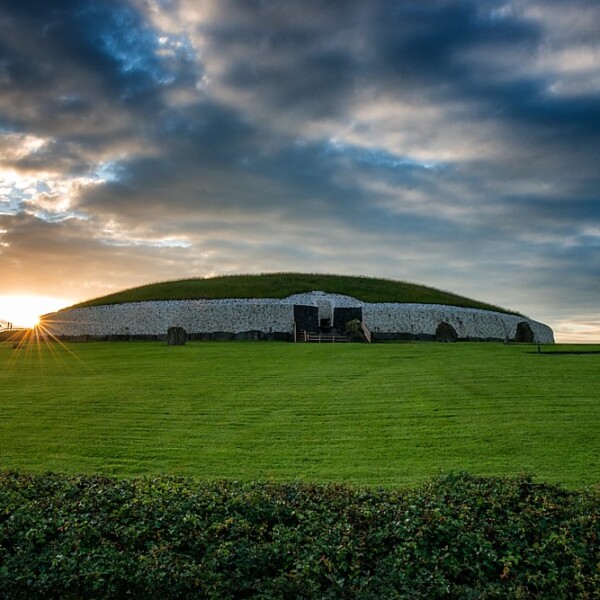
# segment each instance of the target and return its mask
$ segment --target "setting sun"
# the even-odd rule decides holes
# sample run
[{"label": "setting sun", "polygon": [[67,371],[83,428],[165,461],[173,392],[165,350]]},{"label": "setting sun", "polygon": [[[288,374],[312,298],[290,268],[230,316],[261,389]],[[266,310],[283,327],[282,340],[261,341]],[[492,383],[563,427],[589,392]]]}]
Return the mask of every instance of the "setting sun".
[{"label": "setting sun", "polygon": [[38,323],[40,315],[66,307],[73,302],[63,298],[35,295],[0,295],[0,330],[6,327],[10,324],[13,328],[20,327],[24,327],[28,328],[33,327]]}]

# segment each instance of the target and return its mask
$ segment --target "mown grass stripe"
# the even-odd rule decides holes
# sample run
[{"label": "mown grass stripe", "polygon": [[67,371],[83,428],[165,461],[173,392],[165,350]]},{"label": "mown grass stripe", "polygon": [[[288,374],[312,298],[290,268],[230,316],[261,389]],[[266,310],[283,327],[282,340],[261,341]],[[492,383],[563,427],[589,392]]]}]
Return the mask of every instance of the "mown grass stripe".
[{"label": "mown grass stripe", "polygon": [[32,347],[15,361],[10,345],[0,345],[0,466],[7,468],[112,474],[122,476],[164,473],[186,474],[209,479],[213,478],[333,481],[386,486],[417,483],[443,470],[465,469],[483,475],[510,475],[528,470],[543,480],[580,487],[600,481],[600,409],[598,404],[597,377],[600,355],[565,355],[549,359],[532,351],[532,346],[493,344],[406,344],[307,346],[282,343],[197,343],[175,348],[158,343],[97,343],[69,345],[86,367],[63,350]]}]

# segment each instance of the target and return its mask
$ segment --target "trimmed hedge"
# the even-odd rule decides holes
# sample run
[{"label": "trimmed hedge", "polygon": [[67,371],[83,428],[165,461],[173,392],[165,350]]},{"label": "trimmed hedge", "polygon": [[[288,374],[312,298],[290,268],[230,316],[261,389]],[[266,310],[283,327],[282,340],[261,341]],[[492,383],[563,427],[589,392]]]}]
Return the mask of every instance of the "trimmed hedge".
[{"label": "trimmed hedge", "polygon": [[203,483],[172,477],[119,480],[97,477],[76,477],[54,474],[34,475],[0,471],[0,598],[424,598],[597,598],[600,588],[600,546],[599,497],[597,491],[568,491],[560,487],[534,483],[528,478],[480,478],[462,474],[443,476],[414,490],[378,490],[329,485],[219,482]]}]

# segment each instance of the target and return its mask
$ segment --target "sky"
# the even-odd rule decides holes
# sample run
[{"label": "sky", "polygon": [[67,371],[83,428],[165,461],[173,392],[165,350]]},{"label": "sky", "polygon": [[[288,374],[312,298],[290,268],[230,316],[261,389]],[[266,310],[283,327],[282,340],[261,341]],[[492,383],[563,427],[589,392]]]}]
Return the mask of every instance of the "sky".
[{"label": "sky", "polygon": [[[356,274],[422,283],[520,311],[553,327],[558,341],[600,341],[600,3],[592,0],[359,0],[0,0],[0,308],[42,298],[48,309],[153,281],[222,274],[286,271]],[[9,308],[0,317],[10,321]]]}]

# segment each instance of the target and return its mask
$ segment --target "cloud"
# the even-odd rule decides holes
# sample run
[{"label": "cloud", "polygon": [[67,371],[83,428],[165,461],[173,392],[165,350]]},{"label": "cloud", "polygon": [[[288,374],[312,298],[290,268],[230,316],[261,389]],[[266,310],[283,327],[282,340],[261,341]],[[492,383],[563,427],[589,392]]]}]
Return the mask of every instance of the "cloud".
[{"label": "cloud", "polygon": [[133,1],[68,0],[49,2],[4,2],[0,14],[0,255],[5,289],[44,286],[85,290],[81,296],[153,280],[223,272],[281,270],[364,273],[409,279],[447,288],[526,311],[563,319],[565,302],[591,314],[597,285],[599,215],[597,157],[600,128],[599,8],[589,2],[449,1],[306,2],[221,0]]}]

